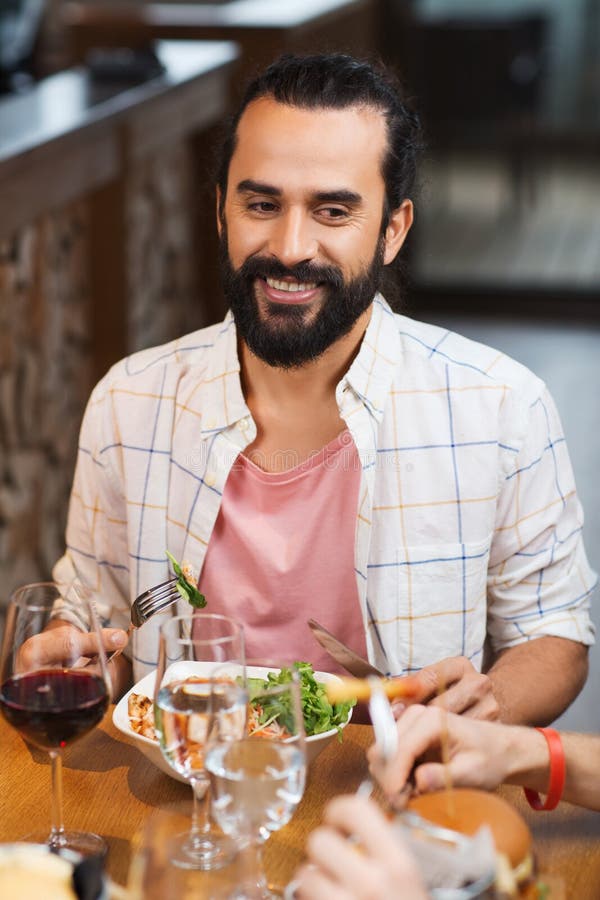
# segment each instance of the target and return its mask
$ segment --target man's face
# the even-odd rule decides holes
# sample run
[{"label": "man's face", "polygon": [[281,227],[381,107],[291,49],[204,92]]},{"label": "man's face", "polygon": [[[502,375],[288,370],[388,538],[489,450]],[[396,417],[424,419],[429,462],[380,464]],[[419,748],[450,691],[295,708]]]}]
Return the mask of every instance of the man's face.
[{"label": "man's face", "polygon": [[253,352],[272,366],[296,367],[321,355],[336,340],[347,333],[370,304],[378,285],[382,265],[395,256],[381,233],[385,189],[380,166],[387,142],[384,118],[375,110],[358,107],[341,110],[306,110],[280,104],[268,97],[250,103],[239,122],[236,148],[231,159],[223,217],[220,223],[222,273],[226,296],[234,315],[238,332]]}]

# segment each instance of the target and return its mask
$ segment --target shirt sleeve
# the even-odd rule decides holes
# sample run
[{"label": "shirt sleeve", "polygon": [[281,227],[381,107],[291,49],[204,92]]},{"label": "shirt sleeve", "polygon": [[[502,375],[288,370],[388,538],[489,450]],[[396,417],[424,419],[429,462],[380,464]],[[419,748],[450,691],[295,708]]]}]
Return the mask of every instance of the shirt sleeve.
[{"label": "shirt sleeve", "polygon": [[520,446],[501,486],[488,572],[488,633],[496,651],[545,635],[559,636],[589,645],[594,642],[594,627],[590,618],[590,597],[597,580],[587,561],[582,538],[583,514],[576,492],[572,469],[560,420],[552,398],[545,388],[530,406]]},{"label": "shirt sleeve", "polygon": [[74,480],[70,498],[66,535],[66,550],[53,569],[53,578],[58,581],[68,582],[77,576],[92,592],[97,611],[103,625],[128,628],[130,620],[127,525],[126,505],[119,473],[112,470],[106,449],[117,444],[116,436],[112,433],[111,396],[102,381],[92,394],[82,421]]}]

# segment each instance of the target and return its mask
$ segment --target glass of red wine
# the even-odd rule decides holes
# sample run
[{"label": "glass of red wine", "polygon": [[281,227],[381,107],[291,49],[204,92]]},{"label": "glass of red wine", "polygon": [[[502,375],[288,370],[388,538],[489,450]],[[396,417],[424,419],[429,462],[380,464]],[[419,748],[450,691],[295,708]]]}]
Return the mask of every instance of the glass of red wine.
[{"label": "glass of red wine", "polygon": [[[52,770],[52,821],[50,834],[39,837],[55,851],[70,850],[86,856],[106,853],[106,844],[99,835],[64,830],[62,811],[62,753],[65,748],[89,732],[101,721],[109,703],[111,689],[99,622],[88,589],[75,580],[69,585],[51,582],[25,585],[14,592],[9,601],[0,664],[0,710],[8,722],[29,742],[49,753]],[[38,842],[38,838],[28,835],[27,840]]]}]

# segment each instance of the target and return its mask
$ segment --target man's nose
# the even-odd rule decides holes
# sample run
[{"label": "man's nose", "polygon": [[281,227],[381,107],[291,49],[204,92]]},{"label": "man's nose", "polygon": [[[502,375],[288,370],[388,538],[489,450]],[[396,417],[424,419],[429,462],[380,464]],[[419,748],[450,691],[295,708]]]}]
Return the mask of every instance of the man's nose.
[{"label": "man's nose", "polygon": [[269,241],[269,252],[285,265],[290,266],[312,259],[317,255],[318,243],[314,230],[314,224],[311,219],[298,210],[291,210],[280,216],[274,221]]}]

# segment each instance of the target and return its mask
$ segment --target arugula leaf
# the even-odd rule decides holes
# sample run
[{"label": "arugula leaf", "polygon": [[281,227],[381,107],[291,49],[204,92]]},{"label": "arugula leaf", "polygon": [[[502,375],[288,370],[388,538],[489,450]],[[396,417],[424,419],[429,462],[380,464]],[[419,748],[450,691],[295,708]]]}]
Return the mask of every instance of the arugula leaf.
[{"label": "arugula leaf", "polygon": [[177,577],[177,581],[176,588],[180,595],[195,608],[204,608],[207,604],[205,596],[198,590],[196,586],[187,581],[182,568],[170,552],[166,549],[166,553],[171,563],[174,572]]},{"label": "arugula leaf", "polygon": [[[300,690],[306,736],[320,734],[333,728],[337,729],[341,741],[341,725],[347,721],[350,709],[355,705],[355,700],[332,705],[327,698],[325,686],[316,680],[311,663],[298,661],[292,665],[298,670],[300,677]],[[290,697],[269,698],[264,696],[265,689],[274,684],[284,684],[292,681],[292,669],[284,668],[277,672],[269,672],[266,679],[248,678],[249,698],[251,705],[260,707],[259,723],[263,725],[275,719],[281,725],[289,730],[291,726],[291,711],[286,701]]]}]

